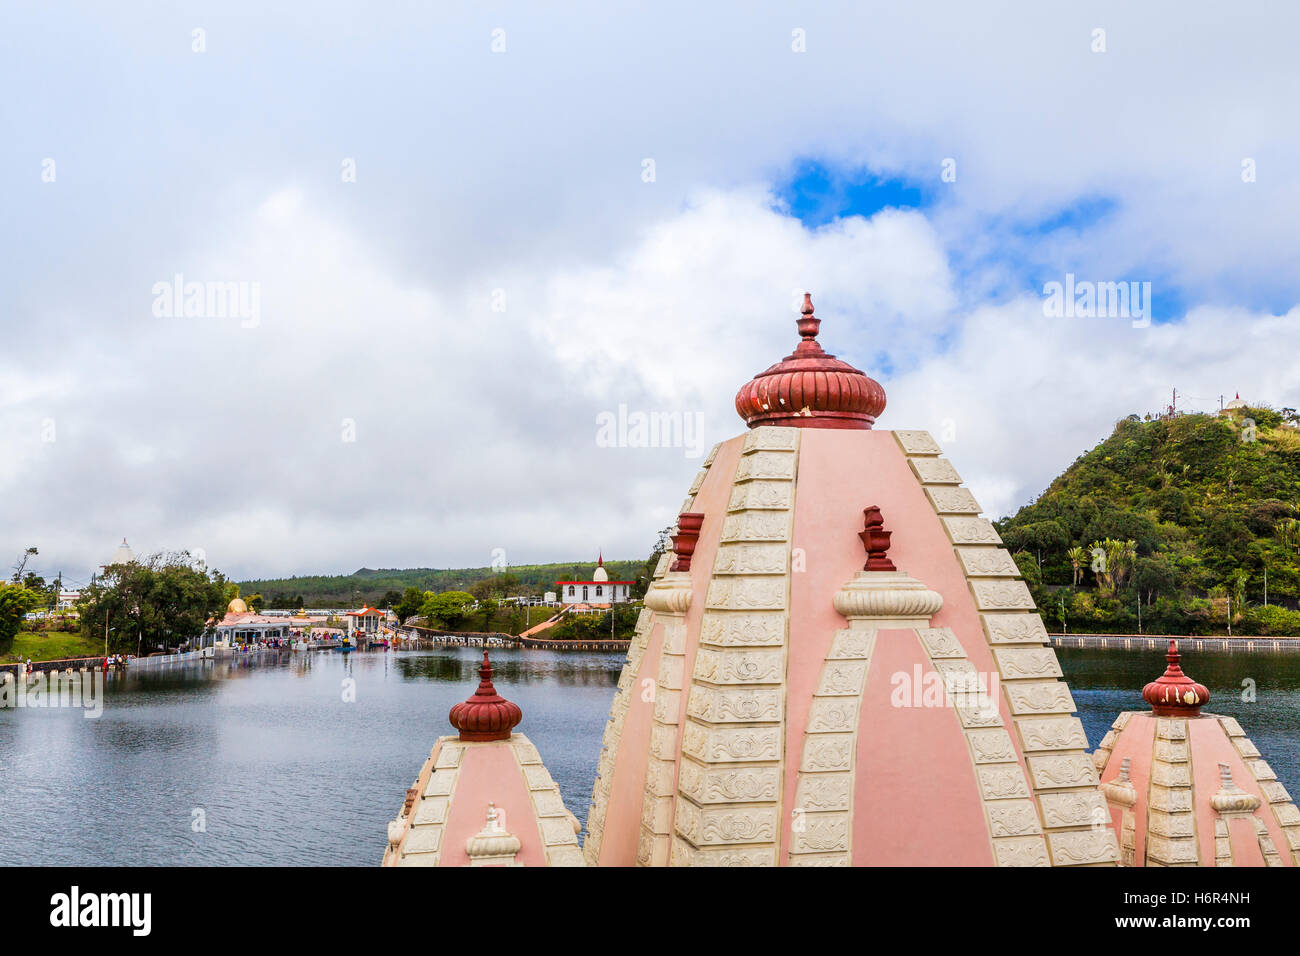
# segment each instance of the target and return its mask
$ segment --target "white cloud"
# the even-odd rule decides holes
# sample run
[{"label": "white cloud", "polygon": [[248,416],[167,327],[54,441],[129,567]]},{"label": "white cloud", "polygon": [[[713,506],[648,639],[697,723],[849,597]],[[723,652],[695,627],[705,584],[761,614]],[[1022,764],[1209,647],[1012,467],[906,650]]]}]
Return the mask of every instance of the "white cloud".
[{"label": "white cloud", "polygon": [[[167,19],[105,8],[75,37],[55,28],[50,9],[16,11],[0,57],[10,75],[43,79],[5,115],[12,145],[0,162],[12,227],[0,244],[0,283],[13,292],[0,355],[0,526],[10,551],[36,543],[53,570],[99,562],[125,533],[136,548],[203,547],[213,564],[240,573],[346,569],[362,564],[483,564],[496,546],[517,561],[640,553],[675,510],[698,464],[675,450],[597,448],[595,414],[618,406],[702,412],[709,443],[739,430],[730,399],[743,381],[791,350],[794,288],[812,288],[827,348],[882,378],[891,398],[881,426],[957,427],[950,454],[990,512],[1014,509],[1127,412],[1158,408],[1170,387],[1205,400],[1238,388],[1256,400],[1295,405],[1295,314],[1268,316],[1300,300],[1292,237],[1300,206],[1300,129],[1291,121],[1296,9],[1271,3],[1231,17],[1201,15],[1179,3],[1103,4],[1081,14],[1048,4],[997,17],[977,5],[872,7],[832,3],[801,11],[660,4],[654,17],[599,6],[562,13],[502,7],[509,53],[491,55],[488,28],[477,11],[365,10],[323,4],[312,21],[234,3],[208,21],[208,52],[197,57]],[[909,177],[938,190],[927,213],[891,212],[810,231],[771,207],[770,184],[804,158]],[[1150,279],[1196,308],[1184,322],[1136,331],[1120,320],[1046,320],[1034,295],[1015,296],[1030,273]],[[256,330],[218,319],[154,319],[149,288],[179,272],[192,280],[259,282],[262,317]],[[1114,202],[1109,218],[1043,237],[1031,225],[1092,195]],[[32,156],[58,158],[58,183],[40,184]],[[937,183],[943,158],[957,159],[957,183]],[[1105,55],[1087,49],[1096,25],[1108,30]],[[343,157],[357,159],[357,182],[338,181]],[[807,30],[808,53],[790,51],[792,27]],[[1240,181],[1242,158],[1257,160],[1258,182]],[[657,181],[640,181],[642,158],[656,158]],[[355,421],[357,442],[340,441],[344,418]],[[45,420],[57,422],[57,441],[41,441]]]}]

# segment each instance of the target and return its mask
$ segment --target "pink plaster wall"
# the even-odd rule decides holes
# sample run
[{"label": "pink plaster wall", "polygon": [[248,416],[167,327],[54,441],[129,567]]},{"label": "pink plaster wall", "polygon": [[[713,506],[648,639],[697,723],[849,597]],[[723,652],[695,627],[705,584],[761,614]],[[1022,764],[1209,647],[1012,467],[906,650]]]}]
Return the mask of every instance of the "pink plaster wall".
[{"label": "pink plaster wall", "polygon": [[913,630],[883,630],[878,633],[860,716],[853,807],[853,865],[885,866],[992,866],[994,860],[978,784],[958,715],[951,707],[896,707],[891,702],[894,674],[932,673],[934,669]]},{"label": "pink plaster wall", "polygon": [[541,835],[526,782],[509,741],[496,741],[489,743],[465,745],[443,836],[438,866],[466,866],[470,861],[464,844],[485,826],[489,802],[505,812],[504,827],[522,841],[515,861],[526,866],[545,866],[546,860]]},{"label": "pink plaster wall", "polygon": [[[881,507],[886,529],[893,532],[890,555],[896,566],[943,595],[944,605],[931,621],[934,627],[952,627],[976,670],[988,676],[996,671],[970,591],[947,535],[891,432],[803,429],[796,489],[796,514],[792,546],[806,553],[807,571],[792,575],[786,742],[785,817],[781,859],[788,861],[789,831],[798,768],[811,699],[834,632],[848,625],[831,605],[832,595],[862,567],[866,557],[857,534],[863,528],[863,509],[873,504]],[[981,810],[976,833],[983,847],[970,852],[990,862],[992,852]],[[964,748],[957,763],[973,789],[975,785],[971,760],[959,727],[956,740]],[[957,714],[945,707],[947,719],[931,728],[948,738]],[[855,813],[854,847],[863,846],[862,819]],[[1005,699],[998,695],[1005,724],[1013,729]],[[879,728],[864,722],[863,734],[881,736]],[[1024,763],[1013,731],[1018,758]],[[951,796],[964,805],[966,797]],[[888,704],[888,680],[883,703]]]},{"label": "pink plaster wall", "polygon": [[[1261,807],[1254,815],[1263,821],[1285,865],[1293,865],[1288,844],[1272,813],[1267,810],[1268,803],[1252,773],[1217,720],[1205,714],[1201,718],[1188,721],[1189,741],[1192,745],[1194,789],[1196,796],[1197,832],[1199,853],[1202,861],[1213,861],[1215,857],[1213,820],[1218,816],[1209,805],[1209,798],[1221,788],[1218,763],[1227,763],[1237,787],[1261,799]],[[1265,866],[1252,823],[1243,819],[1230,821],[1234,861],[1237,866]]]}]

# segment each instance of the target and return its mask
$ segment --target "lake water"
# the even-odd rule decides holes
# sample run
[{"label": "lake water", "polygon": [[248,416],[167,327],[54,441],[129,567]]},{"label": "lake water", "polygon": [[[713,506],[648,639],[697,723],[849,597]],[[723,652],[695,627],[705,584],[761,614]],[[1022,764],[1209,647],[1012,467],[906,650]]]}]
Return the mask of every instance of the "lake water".
[{"label": "lake water", "polygon": [[[387,828],[436,736],[451,732],[446,712],[474,691],[479,651],[449,648],[426,652],[264,653],[247,659],[146,671],[108,680],[103,717],[88,720],[72,709],[0,709],[0,862],[9,864],[142,865],[378,864]],[[499,650],[492,653],[498,689],[524,709],[523,731],[538,745],[571,810],[585,821],[606,716],[623,659],[621,654]],[[1214,711],[1236,716],[1292,793],[1300,791],[1300,654],[1197,653],[1184,661],[1192,676],[1211,687]],[[1058,651],[1092,746],[1121,709],[1144,709],[1137,691],[1164,669],[1162,653],[1066,648]],[[1242,702],[1242,680],[1256,681],[1257,703]],[[344,701],[347,686],[355,686],[355,702]]]}]

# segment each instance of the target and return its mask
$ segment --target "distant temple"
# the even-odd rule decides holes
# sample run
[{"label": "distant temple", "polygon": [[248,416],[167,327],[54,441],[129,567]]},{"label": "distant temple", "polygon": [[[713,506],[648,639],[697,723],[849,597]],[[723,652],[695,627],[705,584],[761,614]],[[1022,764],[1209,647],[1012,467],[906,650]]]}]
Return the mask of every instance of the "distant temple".
[{"label": "distant temple", "polygon": [[629,588],[635,581],[610,581],[603,567],[603,554],[598,556],[598,563],[590,581],[555,581],[561,604],[568,605],[582,604],[595,605],[605,605],[630,601]]},{"label": "distant temple", "polygon": [[[535,747],[514,729],[523,712],[497,693],[485,652],[479,691],[449,715],[460,736],[439,738],[389,829],[384,865],[795,866],[1092,866],[1151,863],[1300,866],[1300,821],[1284,790],[1233,720],[1198,713],[1209,693],[1178,673],[1172,648],[1169,674],[1146,689],[1151,714],[1124,714],[1094,755],[1029,590],[991,523],[929,432],[874,429],[887,401],[882,385],[822,349],[810,296],[805,296],[795,351],[742,386],[734,402],[749,430],[714,447],[691,486],[667,552],[654,573],[608,717],[580,854],[573,821]],[[566,601],[595,598],[579,589],[614,583],[561,581]]]}]

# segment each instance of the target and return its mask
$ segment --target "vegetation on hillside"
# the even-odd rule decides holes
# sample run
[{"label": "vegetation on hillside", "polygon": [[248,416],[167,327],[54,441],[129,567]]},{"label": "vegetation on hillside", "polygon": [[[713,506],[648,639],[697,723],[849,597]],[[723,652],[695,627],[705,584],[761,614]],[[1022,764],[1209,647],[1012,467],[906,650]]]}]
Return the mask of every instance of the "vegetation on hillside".
[{"label": "vegetation on hillside", "polygon": [[1073,463],[1038,499],[996,525],[1015,558],[1050,629],[1075,631],[1125,633],[1143,632],[1183,634],[1224,633],[1230,605],[1233,633],[1300,635],[1300,511],[1300,436],[1295,409],[1245,408],[1236,417],[1190,414],[1144,421],[1133,415],[1117,424],[1112,435]]},{"label": "vegetation on hillside", "polygon": [[[594,562],[510,566],[504,570],[487,567],[442,570],[425,568],[375,570],[363,568],[351,574],[330,576],[300,576],[239,582],[243,592],[263,594],[267,608],[343,608],[367,604],[380,607],[395,606],[409,587],[433,593],[455,590],[473,592],[473,586],[482,581],[509,576],[516,588],[508,595],[540,595],[555,588],[554,581],[588,579],[593,571]],[[605,560],[604,566],[611,579],[636,581],[631,594],[639,597],[644,591],[646,580],[643,562]]]}]

